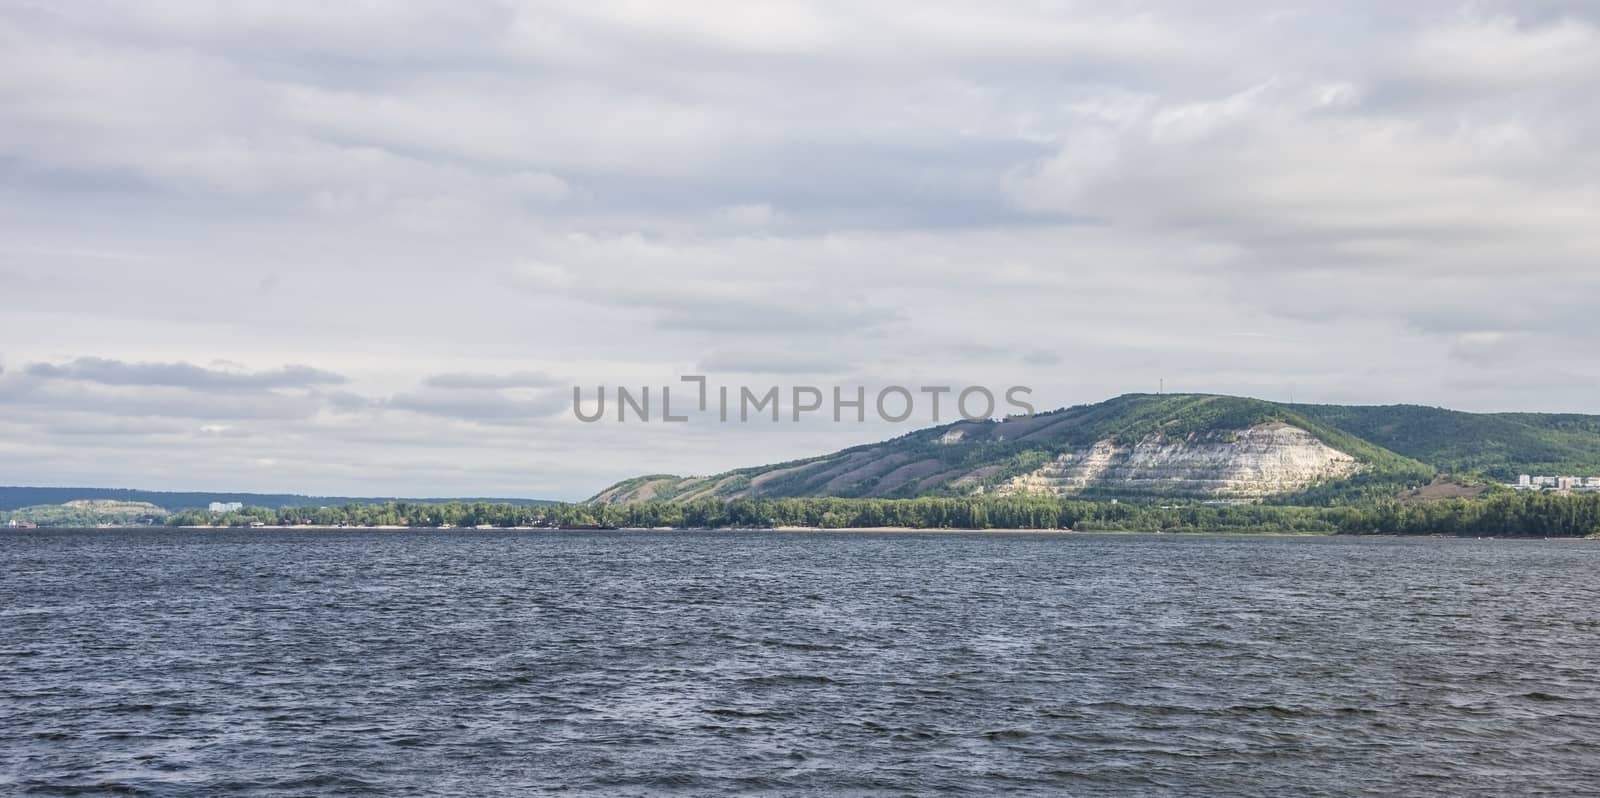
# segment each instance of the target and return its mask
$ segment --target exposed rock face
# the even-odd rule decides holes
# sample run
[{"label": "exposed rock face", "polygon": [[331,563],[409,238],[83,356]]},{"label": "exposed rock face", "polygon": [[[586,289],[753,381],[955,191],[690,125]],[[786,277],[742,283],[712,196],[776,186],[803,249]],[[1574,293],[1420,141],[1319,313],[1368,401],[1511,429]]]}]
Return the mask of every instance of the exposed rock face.
[{"label": "exposed rock face", "polygon": [[1347,477],[1360,469],[1356,459],[1331,447],[1301,428],[1275,422],[1233,432],[1213,432],[1176,440],[1154,434],[1131,446],[1105,441],[1063,454],[1039,469],[1014,478],[995,490],[1002,495],[1036,494],[1069,495],[1091,489],[1120,492],[1250,499],[1304,489],[1326,480]]}]

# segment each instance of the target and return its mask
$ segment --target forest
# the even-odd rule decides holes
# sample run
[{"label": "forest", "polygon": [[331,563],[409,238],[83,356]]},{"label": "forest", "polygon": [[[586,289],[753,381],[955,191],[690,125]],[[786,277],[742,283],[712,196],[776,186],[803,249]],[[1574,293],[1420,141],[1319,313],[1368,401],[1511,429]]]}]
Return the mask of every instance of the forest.
[{"label": "forest", "polygon": [[1068,500],[1042,497],[875,499],[811,498],[704,500],[623,505],[585,504],[518,505],[482,502],[352,504],[324,507],[247,508],[227,515],[189,509],[169,516],[168,523],[175,526],[462,527],[760,529],[795,527],[821,528],[1002,529],[1151,532],[1241,532],[1539,537],[1600,537],[1600,494],[1564,495],[1533,493],[1499,493],[1482,498],[1410,503],[1388,500],[1348,506],[1312,507],[1253,504],[1141,504],[1128,502]]}]

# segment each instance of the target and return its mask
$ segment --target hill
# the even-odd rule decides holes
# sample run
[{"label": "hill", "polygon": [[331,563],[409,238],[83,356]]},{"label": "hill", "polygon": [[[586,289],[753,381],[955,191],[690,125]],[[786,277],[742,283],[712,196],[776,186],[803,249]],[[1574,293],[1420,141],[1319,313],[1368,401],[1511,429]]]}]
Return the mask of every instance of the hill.
[{"label": "hill", "polygon": [[0,522],[25,522],[40,526],[73,526],[88,527],[102,525],[157,524],[165,521],[169,514],[160,507],[149,503],[100,499],[88,500],[76,500],[56,505],[41,505],[18,508],[13,511],[0,511]]},{"label": "hill", "polygon": [[597,494],[591,501],[608,504],[726,498],[857,497],[896,498],[973,495],[1174,498],[1328,504],[1395,494],[1427,484],[1440,473],[1474,472],[1503,477],[1527,471],[1600,475],[1600,417],[1523,414],[1472,414],[1418,407],[1293,406],[1247,398],[1196,394],[1168,395],[1131,394],[1100,403],[999,421],[962,421],[818,457],[700,477],[653,475],[625,480]]},{"label": "hill", "polygon": [[1520,474],[1600,474],[1600,415],[1506,413],[1476,414],[1424,406],[1351,406],[1317,405],[1294,407],[1297,412],[1382,447],[1453,473],[1478,473],[1503,481],[1513,480]]},{"label": "hill", "polygon": [[441,498],[429,499],[363,498],[229,492],[177,492],[98,488],[0,486],[0,512],[44,505],[60,505],[81,500],[101,500],[148,503],[171,511],[205,508],[212,502],[238,502],[248,506],[289,507],[312,507],[351,504],[381,504],[398,501],[417,503],[484,502],[527,506],[551,503],[545,500],[489,498]]}]

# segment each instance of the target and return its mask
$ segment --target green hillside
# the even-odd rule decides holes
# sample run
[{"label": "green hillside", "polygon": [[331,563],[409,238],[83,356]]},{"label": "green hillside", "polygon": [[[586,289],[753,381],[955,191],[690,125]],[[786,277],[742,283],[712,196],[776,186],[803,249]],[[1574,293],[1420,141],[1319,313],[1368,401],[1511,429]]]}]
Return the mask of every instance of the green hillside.
[{"label": "green hillside", "polygon": [[1412,405],[1376,406],[1295,406],[1301,414],[1385,448],[1451,473],[1480,473],[1501,480],[1512,480],[1519,474],[1563,474],[1600,475],[1600,416],[1520,413],[1478,414]]}]

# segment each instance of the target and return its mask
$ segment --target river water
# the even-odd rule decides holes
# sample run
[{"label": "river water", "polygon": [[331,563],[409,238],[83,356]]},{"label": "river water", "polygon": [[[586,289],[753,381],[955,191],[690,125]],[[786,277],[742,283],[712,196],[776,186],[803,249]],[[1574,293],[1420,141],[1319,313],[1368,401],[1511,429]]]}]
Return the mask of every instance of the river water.
[{"label": "river water", "polygon": [[100,530],[0,532],[0,794],[299,795],[924,795],[1600,795],[1600,543],[1567,541],[963,534]]}]

